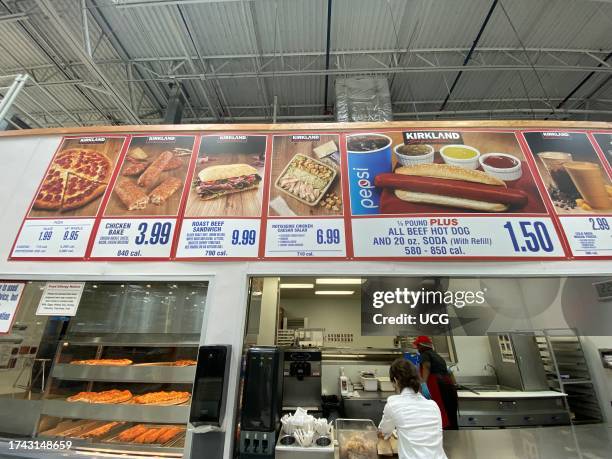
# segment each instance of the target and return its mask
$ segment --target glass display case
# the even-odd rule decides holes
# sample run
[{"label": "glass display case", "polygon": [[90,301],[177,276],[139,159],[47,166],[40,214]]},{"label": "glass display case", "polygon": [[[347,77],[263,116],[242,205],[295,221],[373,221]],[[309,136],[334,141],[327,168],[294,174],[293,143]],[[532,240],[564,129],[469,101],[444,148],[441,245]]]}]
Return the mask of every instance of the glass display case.
[{"label": "glass display case", "polygon": [[207,283],[91,283],[87,282],[76,315],[65,319],[60,327],[51,327],[45,334],[45,341],[54,343],[50,358],[43,392],[40,397],[39,416],[33,429],[33,436],[40,439],[71,440],[73,450],[162,457],[179,457],[183,455],[198,353],[207,289]]}]

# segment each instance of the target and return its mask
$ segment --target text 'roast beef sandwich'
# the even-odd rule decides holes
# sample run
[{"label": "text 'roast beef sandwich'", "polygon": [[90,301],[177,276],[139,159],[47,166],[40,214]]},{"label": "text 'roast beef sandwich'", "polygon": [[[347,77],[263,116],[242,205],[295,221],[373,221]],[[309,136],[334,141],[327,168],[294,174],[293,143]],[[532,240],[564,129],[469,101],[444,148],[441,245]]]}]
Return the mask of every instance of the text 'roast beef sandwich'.
[{"label": "text 'roast beef sandwich'", "polygon": [[505,182],[478,170],[470,170],[455,166],[440,164],[422,164],[414,166],[400,167],[393,173],[378,174],[375,179],[375,186],[393,189],[396,196],[401,200],[415,203],[467,209],[483,212],[504,212],[511,208],[521,208],[527,204],[527,194],[521,190],[507,188]]},{"label": "text 'roast beef sandwich'", "polygon": [[220,165],[208,167],[200,171],[194,185],[197,193],[203,200],[213,199],[231,193],[244,191],[258,187],[261,181],[261,177],[257,173],[257,169],[247,164],[234,164],[230,165]]}]

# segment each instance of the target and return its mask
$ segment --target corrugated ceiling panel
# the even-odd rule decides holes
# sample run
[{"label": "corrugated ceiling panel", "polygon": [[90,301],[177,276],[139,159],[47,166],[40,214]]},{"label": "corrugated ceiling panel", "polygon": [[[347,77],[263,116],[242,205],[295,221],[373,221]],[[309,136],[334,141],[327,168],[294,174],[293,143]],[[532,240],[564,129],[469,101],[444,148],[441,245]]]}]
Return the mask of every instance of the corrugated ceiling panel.
[{"label": "corrugated ceiling panel", "polygon": [[[264,53],[272,53],[281,51],[288,52],[302,52],[319,51],[324,52],[326,47],[327,15],[327,0],[285,0],[280,2],[266,1],[255,3],[256,19],[261,32],[262,48]],[[338,8],[337,2],[333,2],[334,8]],[[332,46],[337,46],[332,42]]]},{"label": "corrugated ceiling panel", "polygon": [[199,50],[203,56],[212,55],[230,55],[251,54],[256,52],[256,47],[252,32],[249,26],[248,16],[245,15],[245,8],[248,15],[248,5],[244,5],[240,2],[231,2],[227,3],[184,5],[180,7],[189,23]]}]

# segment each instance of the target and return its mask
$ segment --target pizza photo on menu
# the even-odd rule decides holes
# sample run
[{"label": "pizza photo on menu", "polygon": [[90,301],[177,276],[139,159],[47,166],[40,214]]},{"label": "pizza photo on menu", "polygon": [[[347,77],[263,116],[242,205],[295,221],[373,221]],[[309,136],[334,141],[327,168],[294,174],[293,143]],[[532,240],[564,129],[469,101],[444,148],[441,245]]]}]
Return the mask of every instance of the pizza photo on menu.
[{"label": "pizza photo on menu", "polygon": [[140,136],[132,138],[104,212],[104,216],[177,216],[179,209],[183,190],[186,179],[195,138],[191,136]]},{"label": "pizza photo on menu", "polygon": [[28,216],[32,218],[73,217],[91,217],[96,215],[103,196],[112,177],[113,171],[124,142],[124,138],[110,138],[94,137],[86,138],[66,139],[52,161],[40,185]]}]

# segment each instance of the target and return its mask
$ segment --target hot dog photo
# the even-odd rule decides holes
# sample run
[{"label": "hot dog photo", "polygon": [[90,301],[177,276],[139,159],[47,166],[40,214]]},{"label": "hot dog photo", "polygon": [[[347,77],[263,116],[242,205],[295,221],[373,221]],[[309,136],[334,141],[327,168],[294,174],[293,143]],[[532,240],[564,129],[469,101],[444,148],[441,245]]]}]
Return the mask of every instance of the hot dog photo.
[{"label": "hot dog photo", "polygon": [[154,136],[138,136],[132,138],[104,213],[105,216],[176,216],[178,212],[194,143],[195,136],[175,136],[158,135]]},{"label": "hot dog photo", "polygon": [[439,213],[465,214],[476,213],[547,213],[543,201],[517,139],[513,133],[461,131],[406,131],[378,133],[355,133],[347,136],[347,149],[352,215],[385,214],[416,214]]}]

